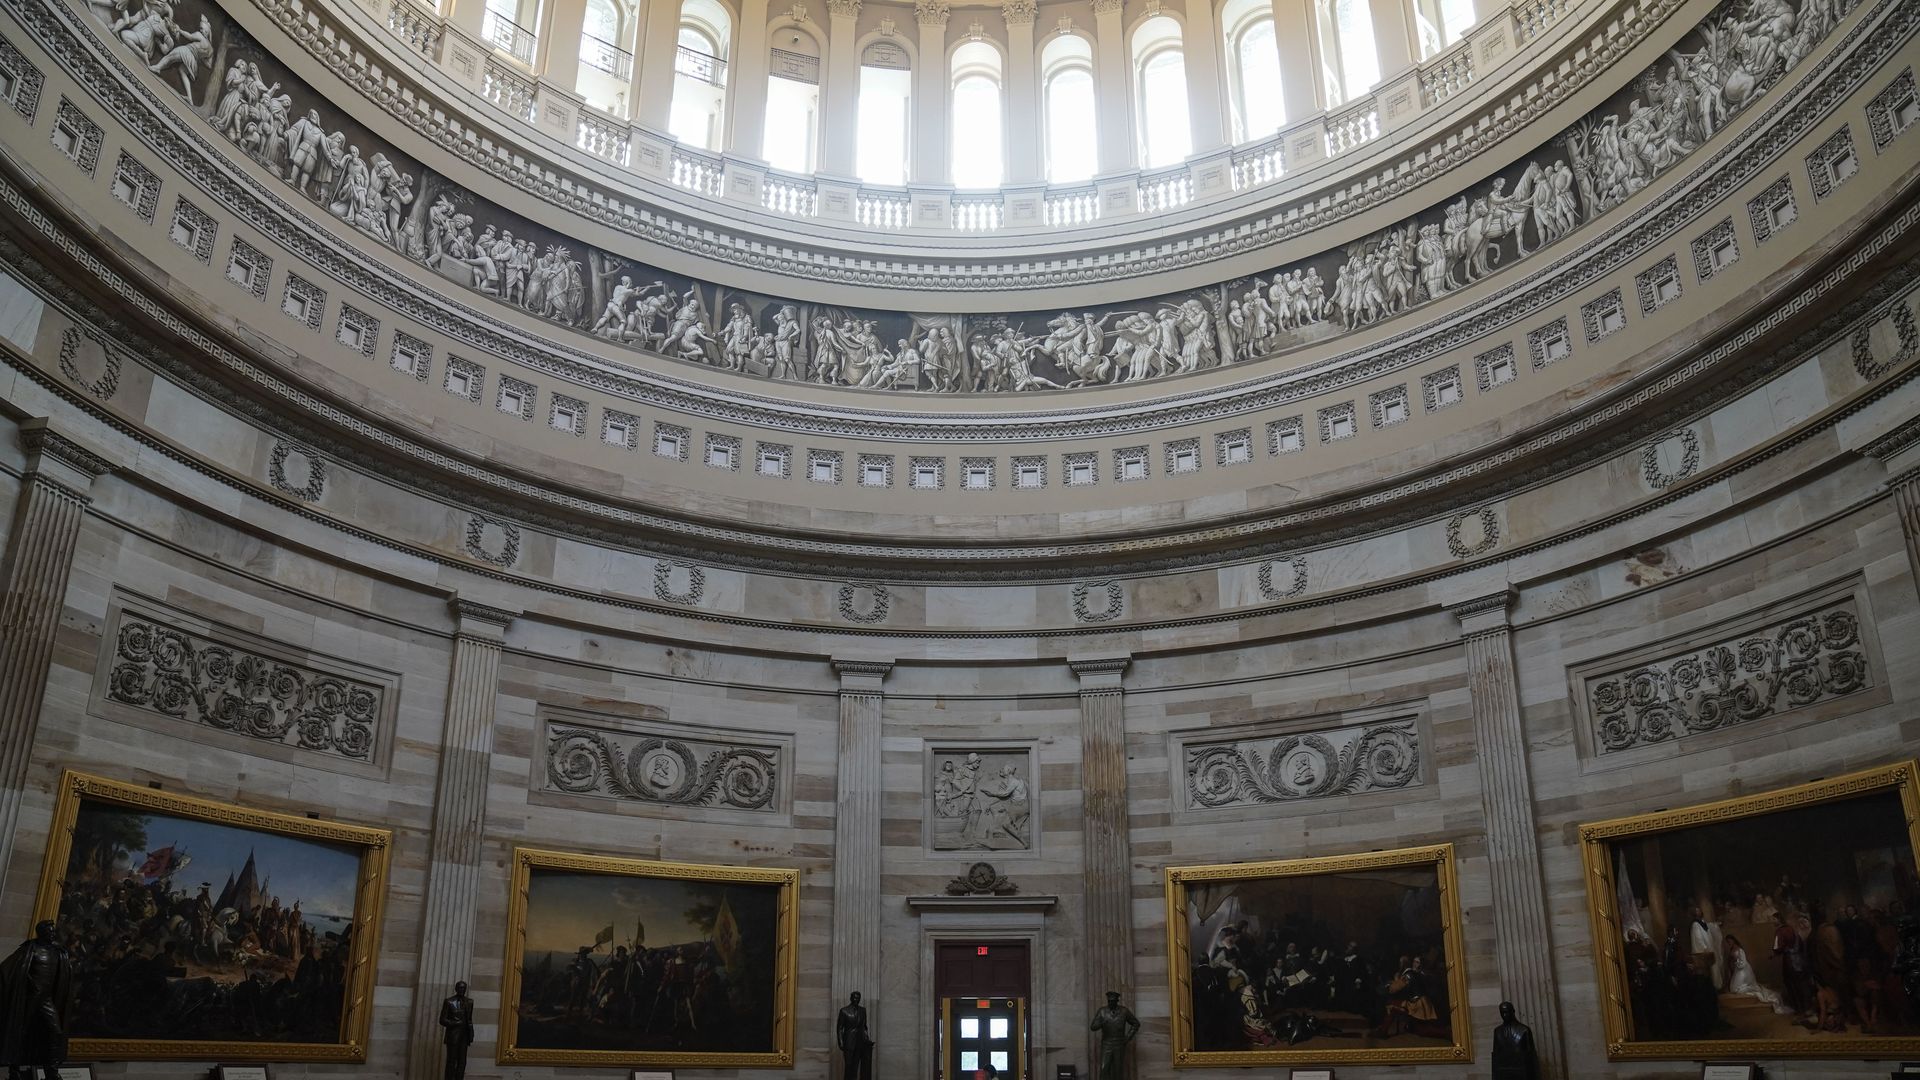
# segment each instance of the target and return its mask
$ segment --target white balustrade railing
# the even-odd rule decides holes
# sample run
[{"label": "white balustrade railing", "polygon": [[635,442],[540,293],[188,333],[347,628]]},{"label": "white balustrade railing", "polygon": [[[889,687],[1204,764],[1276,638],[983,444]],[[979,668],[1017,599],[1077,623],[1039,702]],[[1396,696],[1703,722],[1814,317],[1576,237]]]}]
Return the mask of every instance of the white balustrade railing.
[{"label": "white balustrade railing", "polygon": [[670,181],[677,186],[708,196],[719,197],[723,190],[724,163],[720,157],[683,146],[675,146],[671,155]]},{"label": "white balustrade railing", "polygon": [[437,17],[421,8],[411,0],[393,0],[389,7],[387,25],[388,29],[414,50],[429,57],[433,57],[442,35],[443,24]]},{"label": "white balustrade railing", "polygon": [[585,109],[579,111],[576,133],[576,146],[588,153],[623,166],[628,164],[630,156],[630,127],[625,123],[606,119]]},{"label": "white balustrade railing", "polygon": [[1141,212],[1160,212],[1176,208],[1190,202],[1192,198],[1192,187],[1191,174],[1182,166],[1176,171],[1166,171],[1142,175],[1138,182],[1138,207]]},{"label": "white balustrade railing", "polygon": [[1001,227],[1004,203],[999,193],[988,195],[955,195],[951,201],[951,227],[959,231],[978,232],[996,231]]},{"label": "white balustrade railing", "polygon": [[1261,186],[1278,180],[1284,173],[1284,150],[1279,138],[1275,136],[1257,144],[1235,150],[1231,159],[1231,172],[1235,190],[1241,190]]},{"label": "white balustrade railing", "polygon": [[484,67],[481,91],[483,97],[504,111],[530,124],[534,119],[535,85],[533,81],[489,57]]},{"label": "white balustrade railing", "polygon": [[1326,144],[1328,156],[1333,156],[1350,151],[1377,138],[1380,132],[1377,107],[1370,97],[1362,102],[1362,106],[1328,118],[1326,122]]},{"label": "white balustrade railing", "polygon": [[1067,227],[1088,224],[1098,220],[1100,205],[1097,190],[1090,187],[1081,189],[1046,192],[1043,204],[1043,214],[1046,225],[1056,227]]},{"label": "white balustrade railing", "polygon": [[866,227],[887,231],[905,230],[911,224],[911,199],[903,192],[891,192],[862,189],[855,198],[856,219]]},{"label": "white balustrade railing", "polygon": [[524,64],[532,66],[537,39],[535,34],[494,10],[488,8],[483,19],[482,32],[488,43]]},{"label": "white balustrade railing", "polygon": [[1535,40],[1548,28],[1564,16],[1571,6],[1570,0],[1514,0],[1512,11],[1520,41],[1526,43]]},{"label": "white balustrade railing", "polygon": [[1471,85],[1474,75],[1470,42],[1463,39],[1450,49],[1432,58],[1418,69],[1424,103],[1429,107],[1436,105]]},{"label": "white balustrade railing", "polygon": [[582,63],[608,73],[618,80],[625,81],[631,79],[633,56],[627,50],[593,35],[583,33],[581,38],[580,59]]},{"label": "white balustrade railing", "polygon": [[762,186],[762,203],[764,207],[776,213],[791,217],[812,217],[817,214],[818,192],[814,180],[770,174],[765,179]]}]

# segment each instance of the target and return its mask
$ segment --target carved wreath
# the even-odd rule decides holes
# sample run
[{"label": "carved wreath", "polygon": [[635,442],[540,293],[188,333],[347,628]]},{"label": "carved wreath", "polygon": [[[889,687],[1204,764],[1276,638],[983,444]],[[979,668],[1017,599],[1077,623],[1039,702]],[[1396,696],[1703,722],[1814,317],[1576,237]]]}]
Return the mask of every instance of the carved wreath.
[{"label": "carved wreath", "polygon": [[[1189,751],[1186,769],[1193,804],[1206,809],[1249,803],[1273,803],[1404,787],[1420,774],[1419,742],[1412,721],[1376,725],[1343,748],[1321,734],[1292,735],[1276,740],[1264,755],[1257,749],[1233,745],[1211,746]],[[1304,760],[1296,752],[1306,750]],[[1296,769],[1289,773],[1289,761]]]},{"label": "carved wreath", "polygon": [[[575,728],[562,728],[551,731],[547,748],[547,769],[554,787],[575,794],[609,794],[615,797],[664,804],[756,810],[770,808],[777,791],[778,764],[773,753],[741,747],[724,747],[701,754],[679,740],[649,737],[638,740],[624,751],[596,732]],[[649,764],[665,755],[664,768]]]}]

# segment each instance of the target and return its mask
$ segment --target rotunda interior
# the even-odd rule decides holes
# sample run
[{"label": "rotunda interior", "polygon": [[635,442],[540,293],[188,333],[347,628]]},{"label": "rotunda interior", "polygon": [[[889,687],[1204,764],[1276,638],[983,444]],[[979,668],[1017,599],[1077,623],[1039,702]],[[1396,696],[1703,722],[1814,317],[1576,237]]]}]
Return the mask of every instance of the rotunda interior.
[{"label": "rotunda interior", "polygon": [[0,1063],[38,1077],[1008,1080],[1484,1080],[1862,1080],[1920,1072],[1920,695],[1920,3],[1863,0],[0,0],[0,927]]}]

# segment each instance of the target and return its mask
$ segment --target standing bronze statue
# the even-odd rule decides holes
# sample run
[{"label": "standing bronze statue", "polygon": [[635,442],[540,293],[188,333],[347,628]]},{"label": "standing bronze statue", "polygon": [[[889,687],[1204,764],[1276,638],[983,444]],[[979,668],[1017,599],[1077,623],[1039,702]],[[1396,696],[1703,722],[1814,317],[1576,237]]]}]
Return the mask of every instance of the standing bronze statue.
[{"label": "standing bronze statue", "polygon": [[844,1080],[872,1080],[872,1057],[874,1042],[869,1031],[867,1009],[861,1004],[862,994],[857,991],[850,993],[849,1003],[839,1011],[837,1018],[837,1044],[842,1052]]},{"label": "standing bronze statue", "polygon": [[469,1049],[474,1040],[474,1002],[468,994],[468,984],[463,980],[456,982],[453,995],[444,1000],[440,1009],[439,1022],[443,1029],[443,1041],[445,1048],[444,1080],[464,1080]]},{"label": "standing bronze statue", "polygon": [[1509,1002],[1502,1002],[1498,1008],[1502,1022],[1493,1032],[1492,1053],[1492,1080],[1539,1080],[1540,1073],[1536,1049],[1531,1030],[1517,1019],[1514,1006]]},{"label": "standing bronze statue", "polygon": [[1107,1004],[1094,1013],[1090,1029],[1100,1034],[1098,1069],[1092,1080],[1123,1080],[1125,1073],[1124,1063],[1127,1047],[1137,1034],[1141,1025],[1132,1012],[1120,1003],[1121,994],[1115,990],[1106,993]]},{"label": "standing bronze statue", "polygon": [[44,1080],[57,1080],[57,1067],[65,1061],[68,1044],[66,1030],[75,999],[71,963],[64,948],[56,941],[56,923],[45,919],[36,925],[34,938],[24,942],[0,964],[0,1064],[7,1065],[9,1080],[32,1080],[37,1070]]}]

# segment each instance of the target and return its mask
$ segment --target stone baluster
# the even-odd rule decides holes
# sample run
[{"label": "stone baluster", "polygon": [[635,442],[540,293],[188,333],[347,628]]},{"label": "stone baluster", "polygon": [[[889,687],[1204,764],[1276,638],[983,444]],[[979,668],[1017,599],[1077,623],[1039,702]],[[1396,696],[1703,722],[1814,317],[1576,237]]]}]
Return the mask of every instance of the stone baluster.
[{"label": "stone baluster", "polygon": [[450,601],[456,623],[435,794],[407,1075],[422,1078],[440,1075],[443,1049],[437,1009],[456,981],[466,979],[474,954],[474,913],[481,901],[482,844],[498,690],[499,657],[506,629],[517,613],[457,598]]},{"label": "stone baluster", "polygon": [[1097,156],[1100,174],[1120,173],[1135,168],[1136,148],[1132,130],[1132,69],[1129,60],[1123,17],[1123,0],[1092,0],[1095,19],[1095,69],[1098,130]]},{"label": "stone baluster", "polygon": [[[1117,990],[1131,1003],[1133,986],[1131,893],[1132,889],[1123,675],[1131,660],[1126,654],[1068,658],[1080,685],[1083,828],[1082,874],[1085,908],[1086,963],[1084,1001],[1104,1005],[1106,991]],[[1098,1053],[1093,1036],[1089,1035],[1089,1055]]]},{"label": "stone baluster", "polygon": [[1466,654],[1490,873],[1497,963],[1502,999],[1511,1001],[1535,1035],[1543,1077],[1549,1080],[1564,1078],[1561,1027],[1552,968],[1552,950],[1530,779],[1529,749],[1522,716],[1509,615],[1513,592],[1509,590],[1457,604],[1450,610],[1460,622]]},{"label": "stone baluster", "polygon": [[914,120],[912,131],[912,181],[925,184],[945,184],[949,175],[948,102],[949,86],[946,61],[946,30],[950,16],[950,0],[915,0],[919,50],[914,78],[912,101]]},{"label": "stone baluster", "polygon": [[59,430],[45,417],[22,422],[19,437],[27,456],[0,578],[6,591],[0,597],[0,882],[9,868],[32,749],[47,686],[52,653],[66,596],[75,549],[94,480],[112,470],[112,463]]},{"label": "stone baluster", "polygon": [[1881,462],[1888,472],[1886,484],[1893,496],[1894,504],[1909,556],[1910,571],[1916,583],[1920,586],[1920,417],[1905,422],[1866,446],[1865,453]]},{"label": "stone baluster", "polygon": [[832,665],[840,677],[833,887],[832,951],[830,985],[834,1010],[845,1004],[851,991],[862,992],[876,1041],[885,1036],[878,990],[880,985],[882,730],[883,681],[893,666],[889,660],[835,658]]},{"label": "stone baluster", "polygon": [[859,64],[857,31],[861,0],[827,0],[829,15],[829,36],[825,66],[825,83],[819,112],[827,119],[824,125],[825,141],[822,172],[847,178],[854,174],[857,133],[857,107]]}]

